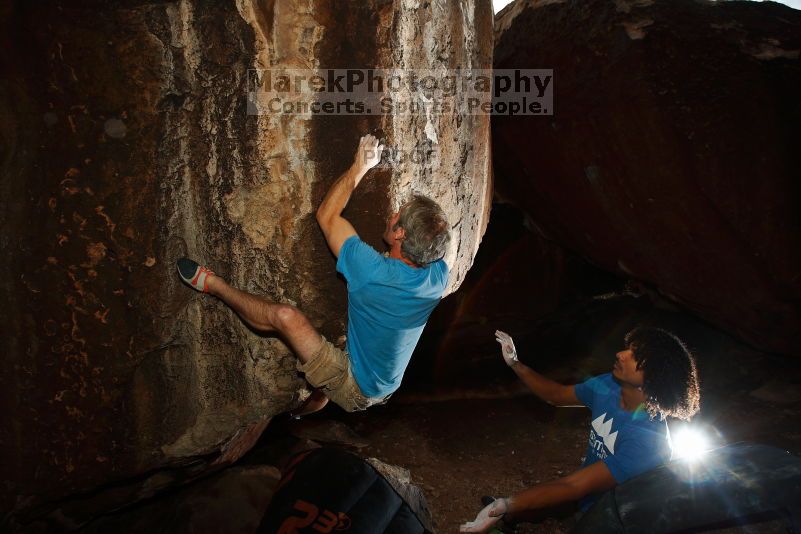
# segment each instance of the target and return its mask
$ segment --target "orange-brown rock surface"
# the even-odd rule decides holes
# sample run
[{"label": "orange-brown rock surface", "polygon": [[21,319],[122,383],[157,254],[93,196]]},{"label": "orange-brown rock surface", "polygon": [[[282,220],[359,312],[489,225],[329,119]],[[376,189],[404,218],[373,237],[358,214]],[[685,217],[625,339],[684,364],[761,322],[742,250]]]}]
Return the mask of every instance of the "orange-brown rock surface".
[{"label": "orange-brown rock surface", "polygon": [[519,0],[497,16],[494,67],[554,69],[555,115],[493,119],[494,156],[498,194],[522,206],[544,235],[579,253],[602,268],[646,282],[707,321],[765,350],[797,355],[801,352],[801,175],[801,110],[798,97],[801,92],[801,12],[773,2],[699,2],[691,0],[604,1]]},{"label": "orange-brown rock surface", "polygon": [[[270,417],[298,403],[305,389],[292,355],[279,338],[258,336],[219,302],[180,285],[173,261],[184,254],[201,259],[237,286],[274,299],[299,305],[326,336],[334,340],[345,332],[345,288],[312,214],[328,188],[350,162],[360,134],[379,130],[390,147],[409,150],[424,142],[434,156],[421,163],[409,160],[375,172],[356,192],[345,214],[365,239],[378,248],[386,214],[412,189],[428,194],[442,203],[453,225],[450,292],[457,288],[471,264],[487,222],[490,190],[489,117],[448,114],[437,117],[406,115],[313,117],[247,114],[248,69],[272,68],[345,68],[462,69],[491,67],[492,13],[489,1],[419,2],[409,0],[353,2],[327,1],[179,0],[158,2],[7,2],[0,10],[3,73],[0,82],[0,271],[2,275],[2,435],[0,445],[3,511],[12,511],[18,524],[45,518],[61,527],[79,525],[94,512],[153,494],[174,479],[198,475],[211,463],[253,443]],[[117,491],[93,501],[93,490],[113,482]],[[57,500],[82,491],[81,499]]]}]

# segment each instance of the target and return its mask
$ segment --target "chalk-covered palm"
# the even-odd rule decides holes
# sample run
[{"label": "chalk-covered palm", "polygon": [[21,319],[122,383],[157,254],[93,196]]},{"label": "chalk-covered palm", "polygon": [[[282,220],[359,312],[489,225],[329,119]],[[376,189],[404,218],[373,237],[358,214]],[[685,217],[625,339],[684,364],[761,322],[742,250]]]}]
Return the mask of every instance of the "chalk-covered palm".
[{"label": "chalk-covered palm", "polygon": [[462,524],[459,531],[463,533],[484,533],[498,522],[508,509],[507,499],[501,498],[494,501],[481,510],[476,517],[474,521]]},{"label": "chalk-covered palm", "polygon": [[[384,147],[375,136],[369,134],[361,137],[354,159],[354,167],[365,173],[377,165],[381,159]],[[356,181],[357,186],[364,174],[361,174]]]},{"label": "chalk-covered palm", "polygon": [[496,330],[495,335],[497,340],[501,345],[503,358],[508,366],[514,366],[519,362],[512,337],[508,334],[500,330]]}]

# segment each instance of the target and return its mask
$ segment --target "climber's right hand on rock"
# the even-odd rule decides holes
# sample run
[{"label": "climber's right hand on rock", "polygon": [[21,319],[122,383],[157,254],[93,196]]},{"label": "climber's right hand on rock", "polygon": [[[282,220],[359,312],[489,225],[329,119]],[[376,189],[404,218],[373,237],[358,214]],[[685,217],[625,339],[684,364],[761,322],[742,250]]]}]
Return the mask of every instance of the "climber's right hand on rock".
[{"label": "climber's right hand on rock", "polygon": [[375,136],[369,134],[361,137],[354,160],[353,166],[357,170],[364,173],[376,166],[380,161],[384,147]]}]

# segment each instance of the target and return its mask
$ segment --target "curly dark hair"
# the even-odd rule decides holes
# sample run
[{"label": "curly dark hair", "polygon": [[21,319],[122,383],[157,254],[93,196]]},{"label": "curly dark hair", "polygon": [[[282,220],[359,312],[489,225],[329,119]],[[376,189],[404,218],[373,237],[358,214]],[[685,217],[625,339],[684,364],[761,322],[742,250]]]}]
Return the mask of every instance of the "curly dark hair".
[{"label": "curly dark hair", "polygon": [[673,417],[688,420],[699,410],[700,398],[700,389],[695,360],[693,356],[681,340],[671,333],[659,328],[641,326],[630,331],[625,338],[625,343],[632,351],[638,368],[643,371],[643,391],[646,396],[645,408],[652,417]]}]

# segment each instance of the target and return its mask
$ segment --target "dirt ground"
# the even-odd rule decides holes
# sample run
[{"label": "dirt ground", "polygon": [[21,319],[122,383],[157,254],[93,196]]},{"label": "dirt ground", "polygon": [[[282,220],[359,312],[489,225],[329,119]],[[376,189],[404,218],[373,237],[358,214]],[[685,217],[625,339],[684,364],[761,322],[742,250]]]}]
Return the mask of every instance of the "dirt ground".
[{"label": "dirt ground", "polygon": [[[513,399],[483,400],[459,400],[421,404],[392,403],[363,414],[339,414],[339,420],[346,423],[370,443],[360,453],[409,469],[414,483],[422,487],[428,500],[438,533],[456,532],[460,523],[472,520],[481,508],[480,500],[483,495],[506,496],[543,481],[561,476],[579,467],[587,442],[589,413],[586,409],[571,408],[555,409],[530,396]],[[534,530],[519,530],[519,532],[563,532],[562,522],[554,519],[541,524]]]}]

